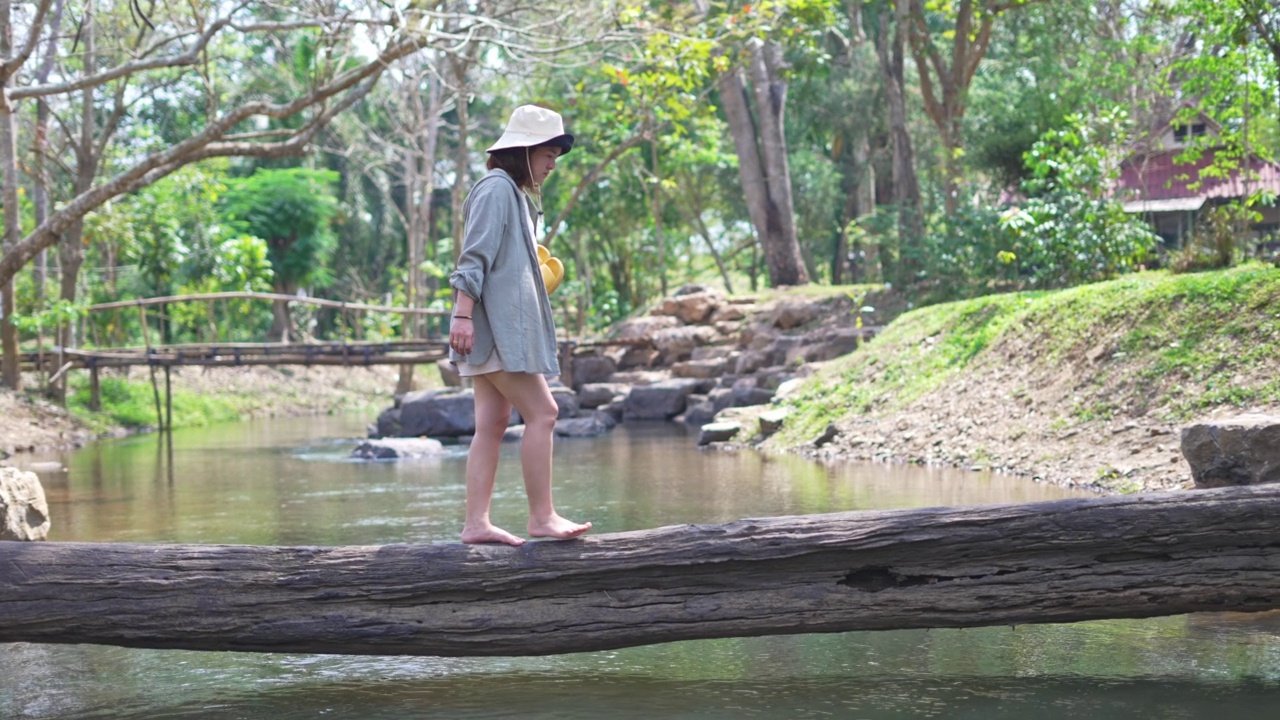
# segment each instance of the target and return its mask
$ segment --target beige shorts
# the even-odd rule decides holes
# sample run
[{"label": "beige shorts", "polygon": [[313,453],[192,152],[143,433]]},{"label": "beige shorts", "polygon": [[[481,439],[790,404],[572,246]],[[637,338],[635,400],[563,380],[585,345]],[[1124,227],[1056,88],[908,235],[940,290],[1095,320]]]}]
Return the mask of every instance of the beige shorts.
[{"label": "beige shorts", "polygon": [[497,348],[495,347],[488,358],[483,363],[475,364],[464,362],[457,365],[459,374],[463,377],[471,377],[495,372],[504,370]]}]

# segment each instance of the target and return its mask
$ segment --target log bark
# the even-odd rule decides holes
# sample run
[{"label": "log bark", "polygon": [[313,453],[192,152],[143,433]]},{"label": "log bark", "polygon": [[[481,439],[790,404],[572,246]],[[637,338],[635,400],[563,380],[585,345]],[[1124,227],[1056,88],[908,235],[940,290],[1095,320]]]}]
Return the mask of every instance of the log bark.
[{"label": "log bark", "polygon": [[1105,618],[1136,618],[1204,611],[1260,611],[1280,607],[1280,485],[968,508],[937,508],[739,520],[725,525],[685,525],[559,542],[533,542],[519,548],[441,544],[340,547],[197,546],[66,543],[0,543],[0,642],[97,643],[134,647],[241,651],[466,656],[536,655],[598,650],[698,638],[866,630],[1072,622]]}]

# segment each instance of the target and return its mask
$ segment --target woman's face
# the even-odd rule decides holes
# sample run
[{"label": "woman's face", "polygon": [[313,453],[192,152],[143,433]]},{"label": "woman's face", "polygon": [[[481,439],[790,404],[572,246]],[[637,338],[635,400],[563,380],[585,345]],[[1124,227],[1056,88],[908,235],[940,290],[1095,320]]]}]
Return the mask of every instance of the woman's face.
[{"label": "woman's face", "polygon": [[532,180],[535,185],[541,185],[556,166],[556,160],[560,154],[560,148],[549,146],[535,147],[529,152],[530,170],[532,174]]}]

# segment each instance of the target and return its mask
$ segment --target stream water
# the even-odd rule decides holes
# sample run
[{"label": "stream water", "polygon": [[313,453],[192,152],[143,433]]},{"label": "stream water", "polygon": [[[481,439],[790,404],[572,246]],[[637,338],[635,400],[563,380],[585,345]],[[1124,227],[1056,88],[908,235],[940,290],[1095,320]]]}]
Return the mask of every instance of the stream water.
[{"label": "stream water", "polygon": [[[142,650],[78,645],[0,644],[0,718],[186,718],[291,720],[297,718],[742,718],[1273,718],[1280,698],[1280,615],[1211,614],[1152,619],[958,630],[900,631],[692,641],[604,652],[529,658],[385,658]],[[440,459],[395,463],[357,463],[345,459],[368,418],[324,417],[242,423],[175,432],[171,449],[153,435],[104,442],[70,453],[19,458],[39,469],[54,520],[50,540],[323,545],[455,541],[462,517],[462,451]],[[1066,490],[1021,479],[958,471],[859,464],[826,466],[804,460],[698,450],[692,437],[676,424],[625,426],[599,438],[558,440],[556,498],[562,514],[593,521],[599,533],[689,522],[716,523],[744,517],[922,506],[1019,502],[1068,497]],[[493,519],[512,529],[522,529],[526,512],[514,445],[508,445],[500,472]]]}]

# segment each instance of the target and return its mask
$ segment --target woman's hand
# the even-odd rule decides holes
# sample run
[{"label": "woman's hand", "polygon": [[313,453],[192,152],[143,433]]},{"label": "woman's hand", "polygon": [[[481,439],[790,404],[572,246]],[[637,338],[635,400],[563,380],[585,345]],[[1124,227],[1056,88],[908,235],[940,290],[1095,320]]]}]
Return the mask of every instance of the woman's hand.
[{"label": "woman's hand", "polygon": [[472,319],[468,317],[455,316],[451,319],[450,332],[450,347],[460,354],[469,355],[474,347],[474,325]]}]

